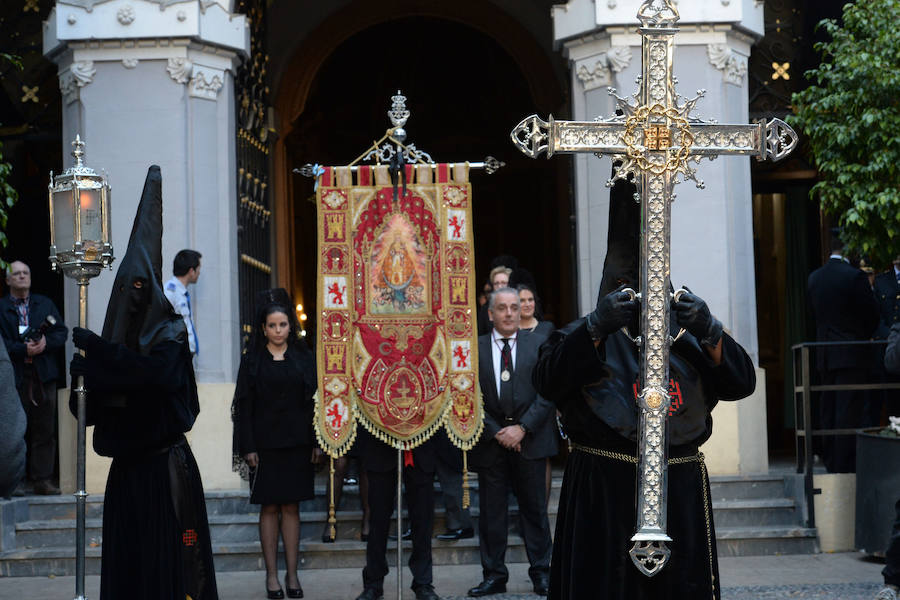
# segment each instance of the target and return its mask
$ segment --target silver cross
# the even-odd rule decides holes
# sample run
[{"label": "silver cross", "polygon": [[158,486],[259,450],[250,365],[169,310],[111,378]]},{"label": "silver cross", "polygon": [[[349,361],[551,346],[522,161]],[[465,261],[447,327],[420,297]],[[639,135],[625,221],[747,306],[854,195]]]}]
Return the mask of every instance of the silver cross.
[{"label": "silver cross", "polygon": [[544,121],[532,114],[511,131],[512,142],[526,155],[533,158],[543,154],[588,152],[622,162],[607,185],[634,173],[642,204],[641,270],[641,359],[639,404],[641,411],[638,446],[637,528],[629,554],[637,568],[648,577],[659,573],[671,555],[666,543],[672,541],[666,532],[667,449],[666,420],[670,402],[668,390],[669,375],[670,237],[670,211],[677,175],[694,181],[700,189],[704,187],[691,164],[720,155],[744,155],[777,161],[788,155],[798,143],[797,134],[779,118],[747,125],[724,125],[690,116],[703,91],[690,100],[676,94],[672,72],[674,41],[679,13],[671,0],[645,0],[637,13],[642,39],[642,72],[639,89],[631,99],[621,98],[610,88],[623,115],[592,121]]}]

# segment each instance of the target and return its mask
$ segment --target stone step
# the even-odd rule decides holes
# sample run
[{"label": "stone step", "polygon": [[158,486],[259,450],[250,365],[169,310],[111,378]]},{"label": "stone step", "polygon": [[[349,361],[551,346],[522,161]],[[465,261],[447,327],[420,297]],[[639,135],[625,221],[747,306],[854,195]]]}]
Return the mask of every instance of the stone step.
[{"label": "stone step", "polygon": [[799,510],[795,501],[790,498],[762,498],[758,499],[712,501],[715,527],[757,527],[797,525],[800,521]]},{"label": "stone step", "polygon": [[[74,519],[76,515],[76,502],[72,495],[59,496],[28,496],[16,500],[27,504],[29,518],[36,520],[67,519]],[[205,490],[207,510],[208,516],[240,513],[258,513],[258,506],[249,504],[249,490]],[[315,487],[315,498],[300,502],[300,510],[305,513],[327,511],[329,503],[324,483]],[[344,485],[341,507],[353,509],[360,506],[359,485]],[[86,518],[102,518],[103,494],[87,496],[86,505]],[[551,483],[550,503],[554,505],[558,503],[562,482],[561,478],[554,478]],[[476,508],[479,503],[477,478],[471,477],[469,483],[471,505]],[[443,499],[439,485],[435,482],[435,506],[443,506]]]},{"label": "stone step", "polygon": [[[796,506],[792,499],[761,499],[755,500],[713,502],[714,518],[717,527],[742,527],[787,526],[797,523]],[[74,539],[75,519],[47,519],[43,520],[30,520],[16,524],[16,548],[27,549],[62,546]],[[255,539],[258,534],[258,512],[251,512],[208,515],[213,543],[231,543]],[[337,514],[339,539],[358,539],[361,527],[362,511],[341,511]],[[301,512],[301,537],[305,539],[316,539],[320,536],[329,514],[324,511]],[[99,543],[101,538],[102,519],[97,517],[87,518],[86,537],[89,543]],[[444,511],[439,508],[435,511],[434,532],[440,532],[446,529]],[[516,533],[518,508],[514,502],[510,504],[510,530]],[[476,530],[480,513],[479,507],[472,507],[470,511]],[[551,504],[550,513],[551,525],[555,525],[556,506]]]},{"label": "stone step", "polygon": [[[719,557],[738,556],[818,553],[819,550],[815,530],[797,527],[776,527],[764,528],[735,527],[717,529],[717,545]],[[71,545],[22,550],[0,554],[0,576],[70,576],[74,574],[74,549]],[[334,543],[326,544],[316,539],[300,539],[301,568],[362,568],[365,563],[365,543],[356,540],[339,539]],[[213,543],[216,570],[224,571],[264,570],[259,542],[254,541]],[[434,564],[478,564],[480,559],[477,537],[448,543],[433,539],[432,551]],[[510,535],[506,558],[507,562],[527,562],[523,540],[517,535]],[[98,574],[100,567],[100,547],[89,547],[86,551],[86,569],[88,574]],[[395,542],[389,542],[387,556],[389,564],[395,565]],[[404,562],[407,558],[412,543],[404,542]]]},{"label": "stone step", "polygon": [[816,530],[799,526],[747,527],[730,527],[722,528],[716,527],[716,538],[718,557],[733,556],[756,556],[790,554],[814,554],[820,552]]},{"label": "stone step", "polygon": [[776,475],[738,475],[736,476],[715,476],[710,478],[710,493],[712,501],[762,499],[767,498],[782,498],[786,496],[785,477]]}]

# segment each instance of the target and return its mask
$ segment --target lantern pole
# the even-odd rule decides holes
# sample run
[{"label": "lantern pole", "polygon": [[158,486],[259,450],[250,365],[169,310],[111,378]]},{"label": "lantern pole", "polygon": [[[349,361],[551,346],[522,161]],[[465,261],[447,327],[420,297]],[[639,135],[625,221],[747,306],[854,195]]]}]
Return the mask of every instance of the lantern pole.
[{"label": "lantern pole", "polygon": [[[84,143],[78,135],[72,145],[75,165],[56,177],[50,174],[49,194],[51,230],[50,264],[53,271],[61,271],[65,276],[75,280],[78,286],[79,327],[87,329],[88,287],[91,278],[98,276],[104,267],[110,267],[114,257],[110,239],[109,186],[105,179],[83,164]],[[75,383],[77,428],[76,451],[76,555],[75,600],[85,600],[85,550],[86,508],[86,415],[87,391],[83,376],[78,376]],[[81,239],[85,229],[81,218],[100,219],[99,239]],[[81,195],[82,190],[99,191],[94,208],[94,214],[84,214]],[[72,247],[68,247],[68,231],[73,232]],[[62,234],[67,243],[65,248],[58,245]],[[65,211],[54,205],[58,202],[67,203]],[[72,223],[60,222],[71,213]],[[87,229],[96,236],[98,232],[94,226]],[[67,205],[71,201],[71,211]]]}]

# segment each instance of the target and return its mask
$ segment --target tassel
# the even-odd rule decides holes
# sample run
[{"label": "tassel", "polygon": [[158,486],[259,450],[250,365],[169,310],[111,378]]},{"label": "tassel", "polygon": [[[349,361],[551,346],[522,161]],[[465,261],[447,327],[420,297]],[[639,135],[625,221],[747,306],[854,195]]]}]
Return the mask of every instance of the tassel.
[{"label": "tassel", "polygon": [[333,541],[336,537],[336,521],[335,514],[334,491],[335,483],[334,479],[335,475],[334,458],[330,456],[329,458],[330,464],[329,473],[330,471],[330,484],[329,513],[328,522],[330,526],[330,536]]},{"label": "tassel", "polygon": [[467,453],[465,450],[462,452],[463,460],[462,487],[463,491],[462,500],[462,508],[467,510],[470,506],[470,494],[468,482]]}]

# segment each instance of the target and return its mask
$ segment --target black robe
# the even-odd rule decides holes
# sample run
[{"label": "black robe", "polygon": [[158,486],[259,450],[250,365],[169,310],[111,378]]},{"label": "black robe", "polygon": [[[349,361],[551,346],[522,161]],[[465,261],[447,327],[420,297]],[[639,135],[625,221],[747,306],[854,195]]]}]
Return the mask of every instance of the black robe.
[{"label": "black robe", "polygon": [[[636,525],[636,464],[575,449],[568,459],[559,505],[552,560],[549,598],[557,600],[591,598],[610,600],[668,600],[720,598],[720,591],[714,531],[706,470],[697,460],[668,466],[668,529],[671,558],[662,571],[650,579],[639,572],[628,555]],[[543,347],[533,378],[538,391],[561,411],[563,427],[572,444],[635,457],[639,414],[635,401],[639,369],[637,347],[621,332],[614,333],[595,349],[582,319],[551,335]],[[722,337],[723,361],[715,366],[694,338],[687,333],[670,348],[670,392],[673,401],[668,420],[669,458],[694,456],[712,433],[711,411],[719,400],[734,400],[750,395],[755,387],[755,370],[745,351],[727,333]]]},{"label": "black robe", "polygon": [[[128,598],[146,600],[174,599],[213,600],[218,599],[203,488],[199,471],[183,433],[191,429],[199,409],[191,357],[186,342],[167,341],[155,345],[146,357],[118,344],[103,343],[102,347],[87,353],[88,423],[95,425],[93,443],[98,454],[113,458],[107,482],[104,504],[100,599],[105,600]],[[75,397],[74,393],[69,403],[72,409]]]}]

